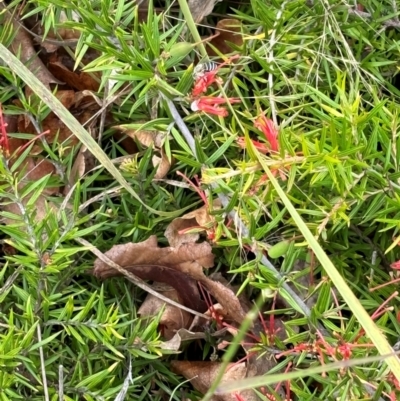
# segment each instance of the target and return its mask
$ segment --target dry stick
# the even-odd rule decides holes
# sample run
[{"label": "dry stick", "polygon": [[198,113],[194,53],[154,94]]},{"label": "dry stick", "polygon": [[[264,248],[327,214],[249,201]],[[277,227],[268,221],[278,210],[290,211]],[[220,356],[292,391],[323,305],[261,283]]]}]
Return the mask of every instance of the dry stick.
[{"label": "dry stick", "polygon": [[[282,276],[265,256],[259,251],[255,250],[254,253],[259,257],[262,264],[273,273],[276,279],[281,282],[282,288],[289,294],[299,307],[306,317],[310,320],[311,312],[309,308],[291,287],[284,281]],[[193,138],[189,130],[177,110],[173,102],[164,96],[163,97],[176,123],[196,158],[197,159],[196,151]],[[230,211],[229,215],[235,223],[235,225],[239,231],[241,237],[249,237],[249,230],[243,222],[236,211]],[[229,203],[229,198],[223,194],[218,194],[218,197],[221,201],[224,207],[227,207]],[[218,184],[210,184],[214,188],[218,188]],[[324,328],[319,328],[320,330]]]},{"label": "dry stick", "polygon": [[127,394],[129,387],[130,384],[133,383],[132,372],[132,359],[133,358],[129,357],[129,363],[128,372],[126,376],[121,389],[114,400],[115,401],[124,401],[125,397]]},{"label": "dry stick", "polygon": [[88,249],[103,262],[116,270],[124,276],[130,281],[140,288],[149,293],[169,304],[186,311],[194,315],[210,320],[210,317],[206,315],[186,307],[172,300],[161,294],[156,291],[144,281],[129,271],[120,266],[110,259],[93,245],[89,242],[81,238],[75,238],[76,241],[82,245],[88,247]]},{"label": "dry stick", "polygon": [[63,365],[59,365],[59,386],[58,393],[59,401],[64,401],[64,378]]}]

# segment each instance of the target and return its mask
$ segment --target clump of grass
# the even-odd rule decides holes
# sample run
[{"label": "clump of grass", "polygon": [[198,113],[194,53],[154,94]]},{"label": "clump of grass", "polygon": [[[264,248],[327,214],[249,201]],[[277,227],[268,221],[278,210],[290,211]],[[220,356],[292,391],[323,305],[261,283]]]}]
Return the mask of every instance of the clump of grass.
[{"label": "clump of grass", "polygon": [[[317,262],[305,232],[311,233],[391,345],[398,341],[397,295],[390,265],[398,259],[399,195],[398,82],[397,11],[391,2],[363,2],[364,12],[331,0],[309,3],[278,1],[271,4],[258,0],[227,10],[227,4],[218,4],[216,11],[227,12],[242,23],[244,41],[235,66],[220,74],[225,82],[214,94],[242,100],[229,106],[230,116],[223,118],[190,111],[190,93],[198,48],[188,46],[183,53],[176,52],[182,42],[193,43],[193,31],[187,30],[185,20],[167,10],[157,16],[150,7],[147,21],[139,23],[135,3],[114,1],[30,1],[27,13],[42,20],[45,32],[66,27],[81,31],[81,38],[69,52],[78,67],[88,49],[95,49],[99,54],[84,70],[99,73],[101,84],[97,96],[105,101],[116,95],[111,111],[114,125],[130,123],[166,133],[166,154],[175,161],[165,181],[155,181],[150,149],[143,151],[128,169],[119,169],[109,160],[127,154],[109,126],[102,134],[101,148],[78,126],[75,133],[96,154],[101,165],[75,185],[68,207],[64,199],[51,199],[58,207],[57,213],[48,208],[42,221],[35,221],[35,201],[50,184],[46,177],[21,191],[18,186],[26,173],[10,167],[5,157],[1,159],[2,203],[16,203],[21,211],[17,215],[2,211],[2,218],[14,218],[14,223],[2,226],[3,242],[17,251],[4,255],[0,275],[0,365],[0,394],[4,400],[31,399],[114,400],[128,377],[129,397],[143,399],[181,398],[175,388],[182,380],[167,368],[171,356],[163,349],[156,319],[144,322],[135,313],[143,294],[120,278],[101,283],[87,274],[95,257],[75,240],[83,237],[103,252],[115,244],[140,241],[155,233],[160,238],[172,217],[201,203],[198,194],[186,185],[174,185],[180,171],[187,177],[199,176],[210,199],[223,195],[227,201],[223,213],[237,213],[249,233],[231,227],[219,215],[214,242],[219,270],[234,281],[250,300],[260,293],[284,296],[289,305],[283,312],[290,335],[283,347],[289,344],[300,353],[288,354],[275,370],[298,365],[305,369],[344,357],[336,352],[347,344],[353,358],[380,354],[374,347],[354,347],[355,343],[371,344],[359,319],[355,317],[344,293],[335,290],[326,265]],[[367,391],[377,399],[394,393],[395,380],[384,363],[374,363],[290,380],[292,397],[301,401],[317,398],[363,399]],[[7,65],[1,66],[0,97],[4,114],[25,114],[40,124],[49,112],[48,104],[39,101],[31,105],[22,90],[23,84]],[[253,121],[263,113],[274,122],[279,132],[279,148],[277,153],[261,157],[251,145],[251,140],[265,141]],[[287,280],[301,293],[300,275],[308,277],[314,299],[309,317],[300,316],[298,306],[282,289]],[[75,152],[65,152],[57,143],[46,147],[46,158],[68,174]],[[290,243],[283,257],[268,261],[248,249],[267,249],[283,240]],[[191,149],[172,115],[171,101],[194,139]],[[308,359],[311,344],[319,344],[319,359]],[[283,195],[265,171],[275,169]],[[3,43],[9,43],[11,31],[3,28],[0,34]],[[283,280],[264,267],[268,263],[280,270]],[[305,271],[295,271],[298,260],[307,262]],[[325,331],[316,334],[309,326],[310,320]],[[189,385],[182,385],[194,400],[198,396]],[[237,137],[245,137],[245,150],[237,144]],[[67,14],[68,22],[60,22],[61,10]],[[16,98],[23,103],[18,107],[11,102]],[[78,22],[72,16],[77,11],[80,17]],[[301,327],[299,334],[289,329]],[[22,162],[29,148],[15,165]],[[79,207],[89,200],[88,208]],[[288,206],[294,206],[297,218]]]}]

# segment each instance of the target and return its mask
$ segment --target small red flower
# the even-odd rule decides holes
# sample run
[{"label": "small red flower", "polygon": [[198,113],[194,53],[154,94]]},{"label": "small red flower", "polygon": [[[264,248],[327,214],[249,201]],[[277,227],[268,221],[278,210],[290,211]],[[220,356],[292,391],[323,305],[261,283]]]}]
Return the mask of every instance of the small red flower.
[{"label": "small red flower", "polygon": [[198,78],[195,83],[192,92],[192,97],[196,97],[207,91],[208,87],[214,83],[216,82],[217,83],[222,84],[223,82],[221,78],[217,76],[218,70],[214,70],[205,73]]},{"label": "small red flower", "polygon": [[351,358],[352,354],[351,348],[350,348],[348,344],[343,344],[338,347],[338,351],[343,357],[343,359],[347,360]]},{"label": "small red flower", "polygon": [[278,132],[276,129],[272,120],[265,117],[265,115],[261,115],[255,120],[254,125],[255,127],[261,131],[262,131],[269,143],[272,151],[278,151],[279,147],[278,136]]},{"label": "small red flower", "polygon": [[398,261],[397,261],[391,264],[390,267],[395,270],[400,270],[400,260]]},{"label": "small red flower", "polygon": [[223,80],[219,77],[217,77],[218,72],[221,68],[230,63],[234,60],[239,58],[239,55],[234,55],[222,63],[219,64],[217,68],[200,74],[195,81],[191,96],[195,98],[206,92],[209,86],[210,86],[214,83],[222,84]]},{"label": "small red flower", "polygon": [[225,107],[220,107],[220,105],[226,103],[227,100],[231,104],[236,103],[241,101],[238,99],[232,98],[224,99],[226,98],[207,96],[209,97],[202,97],[192,102],[191,107],[192,111],[202,111],[208,114],[216,115],[224,117],[228,116],[228,111]]}]

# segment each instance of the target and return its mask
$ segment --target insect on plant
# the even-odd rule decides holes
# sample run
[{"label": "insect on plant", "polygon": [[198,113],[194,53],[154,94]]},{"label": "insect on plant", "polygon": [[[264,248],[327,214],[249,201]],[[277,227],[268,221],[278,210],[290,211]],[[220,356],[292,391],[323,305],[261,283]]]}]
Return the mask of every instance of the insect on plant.
[{"label": "insect on plant", "polygon": [[194,67],[193,76],[195,80],[196,80],[201,77],[206,73],[208,72],[215,71],[220,67],[217,63],[212,61],[211,61],[206,62],[197,64],[195,68]]}]

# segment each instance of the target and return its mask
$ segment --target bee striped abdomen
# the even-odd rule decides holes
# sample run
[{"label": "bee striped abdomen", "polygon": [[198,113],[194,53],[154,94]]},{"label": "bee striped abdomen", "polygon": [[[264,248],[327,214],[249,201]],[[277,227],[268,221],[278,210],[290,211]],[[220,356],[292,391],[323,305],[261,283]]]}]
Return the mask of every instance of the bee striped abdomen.
[{"label": "bee striped abdomen", "polygon": [[217,70],[219,66],[216,62],[210,61],[202,63],[201,63],[197,65],[196,66],[194,69],[193,75],[195,79],[196,79],[208,72]]}]

